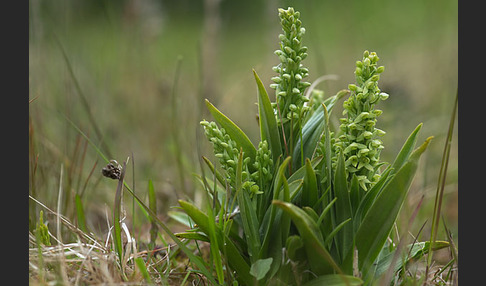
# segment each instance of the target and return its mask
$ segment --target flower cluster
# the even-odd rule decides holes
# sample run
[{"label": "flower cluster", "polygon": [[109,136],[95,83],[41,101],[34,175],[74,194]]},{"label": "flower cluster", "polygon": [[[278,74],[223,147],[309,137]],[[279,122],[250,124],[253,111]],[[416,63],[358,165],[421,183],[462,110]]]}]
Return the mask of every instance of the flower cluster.
[{"label": "flower cluster", "polygon": [[351,83],[348,87],[352,92],[351,96],[343,103],[344,110],[342,115],[347,115],[347,118],[340,118],[341,123],[340,128],[341,134],[336,140],[335,145],[335,151],[334,164],[336,164],[338,154],[343,153],[347,170],[348,176],[352,174],[356,175],[360,185],[365,191],[379,179],[378,167],[380,166],[379,159],[380,153],[383,148],[383,142],[377,138],[384,136],[385,132],[375,127],[378,116],[383,112],[373,107],[378,101],[388,99],[388,94],[382,92],[378,87],[379,74],[384,71],[384,66],[376,66],[379,59],[375,52],[364,51],[363,60],[356,62],[356,68],[355,72],[357,85]]},{"label": "flower cluster", "polygon": [[280,64],[272,68],[280,75],[272,78],[273,83],[269,86],[276,90],[277,103],[273,107],[280,110],[280,114],[276,115],[279,122],[280,117],[285,121],[291,119],[292,114],[298,118],[302,118],[306,108],[302,105],[308,100],[304,95],[304,91],[311,83],[302,80],[308,76],[308,69],[303,67],[301,63],[307,56],[307,47],[302,46],[302,37],[306,30],[301,26],[300,13],[291,7],[286,10],[280,8],[279,13],[283,34],[279,34],[280,44],[280,49],[275,51],[280,60]]},{"label": "flower cluster", "polygon": [[268,144],[266,140],[262,140],[259,144],[256,155],[255,161],[253,165],[257,171],[254,172],[251,176],[254,181],[259,183],[260,188],[264,189],[271,181],[273,176],[273,163],[271,151],[268,147]]},{"label": "flower cluster", "polygon": [[[235,141],[231,139],[230,135],[227,134],[224,128],[219,128],[215,122],[209,122],[204,120],[199,123],[204,127],[206,137],[212,143],[215,156],[219,161],[221,166],[226,173],[226,177],[230,186],[234,189],[236,188],[236,170],[240,151]],[[242,170],[242,180],[243,184],[242,187],[253,194],[259,192],[259,188],[251,179],[248,169],[248,165],[250,162],[250,158],[243,155]]]}]

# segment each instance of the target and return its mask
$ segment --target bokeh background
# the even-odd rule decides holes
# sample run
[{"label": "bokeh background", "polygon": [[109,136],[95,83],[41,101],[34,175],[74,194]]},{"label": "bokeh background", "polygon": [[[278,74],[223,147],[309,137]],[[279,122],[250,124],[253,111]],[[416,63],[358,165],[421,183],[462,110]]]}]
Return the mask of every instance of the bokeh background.
[{"label": "bokeh background", "polygon": [[[180,198],[200,199],[201,189],[194,177],[200,170],[199,159],[201,155],[211,156],[211,150],[198,123],[203,119],[211,119],[203,104],[206,97],[246,132],[254,143],[258,142],[256,90],[252,69],[256,70],[273,100],[275,93],[268,87],[279,59],[273,53],[278,47],[279,22],[277,9],[292,6],[301,13],[301,19],[306,30],[302,43],[308,47],[308,57],[302,62],[310,71],[307,80],[311,82],[323,75],[334,74],[339,79],[322,83],[316,86],[330,96],[354,82],[355,61],[361,59],[364,50],[376,51],[386,69],[380,80],[380,88],[391,96],[378,107],[384,111],[377,125],[386,132],[381,160],[392,161],[408,136],[419,123],[423,122],[419,143],[429,136],[436,137],[421,160],[420,167],[400,217],[405,224],[422,196],[424,200],[410,233],[416,235],[425,222],[420,238],[429,238],[432,212],[443,149],[456,94],[458,78],[458,4],[456,0],[362,1],[278,1],[184,0],[172,1],[150,0],[91,0],[51,1],[29,0],[29,44],[30,194],[55,210],[62,168],[63,203],[61,213],[75,219],[74,194],[80,195],[85,209],[89,228],[100,233],[106,230],[106,212],[110,213],[117,182],[101,176],[101,168],[106,164],[74,127],[72,123],[85,133],[109,158],[122,162],[130,157],[126,180],[142,198],[146,198],[148,179],[153,180],[158,197],[159,214],[164,220]],[[458,183],[457,128],[454,133],[442,211],[457,244],[457,203]],[[29,212],[32,225],[41,209],[31,201]],[[332,124],[337,128],[342,109],[338,105],[332,115]],[[133,216],[134,228],[143,229],[145,221]],[[439,233],[440,239],[446,240],[441,227]]]}]

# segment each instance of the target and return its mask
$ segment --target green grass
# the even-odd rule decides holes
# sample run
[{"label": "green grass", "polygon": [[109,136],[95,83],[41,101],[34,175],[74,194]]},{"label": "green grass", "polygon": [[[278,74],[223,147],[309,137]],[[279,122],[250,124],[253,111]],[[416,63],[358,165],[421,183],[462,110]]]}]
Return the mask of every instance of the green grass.
[{"label": "green grass", "polygon": [[[212,153],[204,138],[198,121],[211,116],[205,107],[198,47],[203,40],[202,15],[196,8],[187,13],[168,3],[161,26],[149,31],[142,16],[131,20],[123,15],[121,6],[106,6],[92,10],[78,9],[72,3],[59,6],[31,4],[34,12],[31,16],[29,60],[29,142],[29,211],[31,282],[39,284],[49,281],[106,281],[120,283],[123,279],[171,284],[208,279],[193,269],[203,266],[214,273],[213,279],[231,281],[234,274],[225,272],[229,261],[213,266],[206,263],[219,255],[204,242],[196,244],[185,241],[181,247],[164,231],[159,232],[155,243],[165,250],[146,261],[145,271],[139,259],[129,257],[138,253],[143,257],[151,240],[150,229],[155,222],[154,215],[173,232],[184,232],[186,227],[167,216],[182,198],[205,210],[205,189],[191,173],[200,173],[199,156]],[[387,70],[379,86],[393,98],[382,103],[383,114],[380,118],[380,128],[387,130],[382,158],[390,162],[418,122],[424,122],[418,141],[422,143],[429,134],[435,137],[423,157],[393,232],[393,240],[398,243],[408,231],[420,241],[429,241],[445,141],[452,139],[447,171],[441,182],[443,220],[452,234],[452,241],[457,245],[457,131],[448,136],[448,126],[457,84],[457,3],[453,1],[424,3],[412,0],[404,4],[367,2],[353,3],[309,1],[296,7],[301,12],[307,30],[305,43],[309,48],[309,55],[305,61],[310,71],[309,82],[325,74],[337,74],[339,79],[317,85],[329,96],[353,81],[354,62],[364,49],[376,50]],[[244,130],[251,142],[258,142],[261,135],[256,120],[258,98],[252,68],[257,72],[267,90],[274,72],[270,69],[279,60],[270,52],[277,49],[278,24],[276,8],[265,14],[264,4],[251,2],[260,19],[248,22],[243,14],[228,4],[222,6],[222,22],[219,41],[212,44],[219,51],[216,64],[214,104],[224,114],[229,114],[234,123]],[[101,176],[101,169],[111,158],[121,162],[128,157],[136,164],[127,166],[125,182],[147,206],[156,197],[156,210],[150,215],[128,191],[123,194],[122,220],[137,245],[124,252],[128,261],[108,255],[116,248],[107,234],[113,222],[116,182]],[[51,246],[37,244],[34,232],[41,210],[50,233]],[[429,273],[435,275],[437,267],[446,265],[454,255],[438,250]],[[341,107],[338,103],[329,119],[331,129],[338,129]],[[206,262],[188,259],[182,247],[206,257]],[[437,238],[448,241],[442,223],[436,223]],[[409,268],[409,277],[423,277],[422,268]],[[440,274],[445,278],[455,265],[451,264]],[[216,241],[219,236],[212,231],[208,241]],[[178,137],[174,137],[173,122],[177,122]],[[57,241],[58,219],[62,243]],[[207,189],[214,189],[212,174]],[[412,214],[415,218],[411,227],[407,226]],[[96,148],[108,157],[103,160]],[[290,190],[297,186],[288,181]],[[114,261],[125,261],[122,267]],[[414,213],[419,202],[422,206]]]}]

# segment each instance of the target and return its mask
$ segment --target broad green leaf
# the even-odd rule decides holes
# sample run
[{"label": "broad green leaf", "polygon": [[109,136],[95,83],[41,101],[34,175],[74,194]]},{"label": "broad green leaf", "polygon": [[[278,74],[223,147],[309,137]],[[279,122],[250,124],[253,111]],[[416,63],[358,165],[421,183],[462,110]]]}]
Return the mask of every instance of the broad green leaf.
[{"label": "broad green leaf", "polygon": [[178,222],[188,227],[193,227],[195,223],[194,222],[186,213],[178,211],[168,211],[167,214],[169,217]]},{"label": "broad green leaf", "polygon": [[[342,152],[338,159],[334,181],[334,197],[337,198],[334,211],[336,219],[336,224],[340,224],[348,219],[352,218],[352,213],[347,180],[346,175],[344,159]],[[353,233],[353,227],[352,223],[347,223],[337,235],[335,241],[341,261],[344,261],[344,259],[352,247],[354,234]],[[350,273],[347,271],[352,269],[345,269],[345,273]]]},{"label": "broad green leaf", "polygon": [[295,180],[288,184],[289,185],[290,197],[291,202],[294,202],[294,200],[297,195],[301,190],[301,189],[303,186],[303,179],[297,179],[299,180]]},{"label": "broad green leaf", "polygon": [[274,164],[276,163],[278,158],[282,155],[282,149],[279,132],[273,108],[272,108],[270,100],[265,88],[262,82],[258,76],[255,70],[252,70],[257,84],[258,90],[258,100],[259,120],[261,140],[267,140],[269,146],[272,153]]},{"label": "broad green leaf", "polygon": [[406,162],[412,152],[417,140],[417,137],[418,133],[421,129],[423,124],[421,123],[420,123],[409,136],[404,144],[401,149],[399,153],[391,166],[392,170],[398,171]]},{"label": "broad green leaf", "polygon": [[210,239],[206,235],[196,232],[182,232],[180,233],[175,233],[175,234],[177,237],[191,240],[197,240],[206,242],[210,242]]},{"label": "broad green leaf", "polygon": [[[302,166],[291,175],[288,179],[288,183],[291,184],[293,181],[301,179],[305,178],[306,170],[305,166]],[[315,169],[321,161],[323,159],[322,155],[311,160],[311,164],[313,169]]]},{"label": "broad green leaf", "polygon": [[271,263],[272,265],[273,258],[269,257],[271,258],[261,259],[258,260],[254,263],[253,263],[250,269],[250,274],[256,278],[257,280],[261,280],[267,274],[270,269]]},{"label": "broad green leaf", "polygon": [[305,162],[306,174],[305,174],[303,186],[302,191],[301,202],[301,206],[314,206],[315,203],[318,199],[318,191],[316,175],[309,159],[307,158]]},{"label": "broad green leaf", "polygon": [[[245,156],[251,158],[252,163],[256,155],[256,149],[245,133],[232,121],[222,113],[213,105],[206,99],[206,103],[207,107],[215,119],[227,133],[231,138],[233,140],[242,148]],[[253,165],[249,163],[248,167],[251,172],[255,171]]]},{"label": "broad green leaf", "polygon": [[[425,242],[420,242],[408,245],[406,249],[403,253],[403,255],[407,255],[403,258],[397,260],[394,266],[394,272],[401,270],[403,266],[412,261],[416,261],[424,256],[429,253],[430,240]],[[377,278],[384,273],[389,270],[392,261],[396,251],[392,251],[378,261],[377,268],[375,274],[375,278]],[[436,241],[432,249],[434,251],[451,246],[447,241]]]},{"label": "broad green leaf", "polygon": [[334,274],[332,274],[328,275],[320,276],[304,284],[303,286],[323,286],[321,285],[330,286],[356,286],[363,285],[364,282],[359,278],[354,276]]},{"label": "broad green leaf", "polygon": [[354,217],[356,213],[362,197],[364,195],[362,190],[360,189],[358,180],[356,175],[354,173],[353,175],[350,183],[349,194],[353,217]]},{"label": "broad green leaf", "polygon": [[425,151],[432,137],[429,137],[422,145],[413,151],[407,161],[383,189],[374,202],[361,223],[356,234],[355,241],[358,251],[359,267],[365,277],[369,269],[373,264],[385,242],[397,217],[409,189],[418,166],[418,162],[421,154]]},{"label": "broad green leaf", "polygon": [[335,271],[341,272],[338,266],[329,253],[323,245],[324,241],[316,223],[306,212],[293,204],[274,200],[272,203],[283,210],[290,215],[291,218],[298,230],[302,239],[309,262],[310,267],[315,274],[320,275],[331,273]]},{"label": "broad green leaf", "polygon": [[379,181],[372,186],[372,188],[365,192],[365,194],[360,203],[356,212],[353,220],[354,230],[357,231],[362,220],[365,215],[383,188],[383,186],[387,184],[394,175],[389,175],[393,169],[388,168],[385,172],[381,174]]}]

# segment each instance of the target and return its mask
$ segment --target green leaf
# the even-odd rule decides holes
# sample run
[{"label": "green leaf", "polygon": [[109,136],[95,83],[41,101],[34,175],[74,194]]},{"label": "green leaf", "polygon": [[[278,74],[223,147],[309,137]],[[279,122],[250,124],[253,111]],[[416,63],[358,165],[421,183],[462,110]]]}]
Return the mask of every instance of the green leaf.
[{"label": "green leaf", "polygon": [[137,267],[140,271],[143,277],[148,284],[152,284],[152,281],[149,273],[147,269],[144,261],[142,257],[138,257],[134,259],[134,260]]},{"label": "green leaf", "polygon": [[[243,281],[252,281],[252,277],[249,273],[250,267],[246,261],[240,253],[232,241],[225,235],[223,233],[219,227],[215,229],[218,242],[220,249],[225,255],[231,268],[235,270],[238,274],[239,278]],[[200,229],[207,235],[209,234],[209,227],[208,216],[202,212],[190,203],[185,201],[179,200],[179,203],[184,210],[195,222]]]},{"label": "green leaf", "polygon": [[320,276],[310,281],[303,285],[304,286],[319,286],[323,285],[328,286],[356,286],[363,285],[364,282],[360,279],[360,278],[347,275],[332,274],[328,275]]},{"label": "green leaf", "polygon": [[258,99],[259,121],[260,129],[261,141],[267,140],[273,157],[274,164],[276,163],[278,158],[282,155],[282,149],[279,132],[276,120],[272,106],[268,95],[264,86],[262,82],[258,76],[255,70],[252,70],[257,84],[258,90]]},{"label": "green leaf", "polygon": [[324,139],[324,158],[325,160],[323,165],[322,166],[322,176],[327,177],[326,184],[324,185],[324,189],[330,188],[331,186],[332,174],[332,166],[331,159],[333,155],[332,153],[331,142],[331,138],[329,124],[329,116],[326,105],[322,104],[324,115],[325,124],[324,133],[325,138]]},{"label": "green leaf", "polygon": [[421,123],[420,123],[409,136],[404,144],[401,149],[399,153],[393,163],[391,167],[395,172],[397,171],[405,164],[409,157],[412,152],[417,140],[417,137],[418,133],[421,129],[423,124]]},{"label": "green leaf", "polygon": [[294,261],[302,260],[306,257],[303,255],[303,251],[301,251],[304,245],[300,236],[296,235],[291,235],[293,236],[289,236],[287,240],[286,245],[287,254],[290,259]]},{"label": "green leaf", "polygon": [[365,278],[368,271],[373,264],[385,242],[397,217],[409,189],[418,166],[418,161],[421,155],[426,149],[432,137],[429,137],[421,146],[413,151],[407,161],[383,189],[374,202],[361,223],[356,234],[355,240],[358,251],[359,267]]},{"label": "green leaf", "polygon": [[77,216],[77,220],[78,226],[83,232],[88,233],[87,227],[86,227],[84,211],[81,199],[79,195],[79,194],[76,193],[75,196],[75,203]]},{"label": "green leaf", "polygon": [[210,169],[212,173],[216,176],[216,178],[218,181],[222,186],[226,186],[226,181],[224,177],[219,171],[215,169],[214,165],[207,157],[203,156],[202,157],[202,158],[207,165]]},{"label": "green leaf", "polygon": [[[429,253],[430,240],[425,242],[420,242],[408,245],[407,249],[402,253],[407,256],[403,259],[398,259],[394,266],[394,272],[400,271],[408,263],[412,261],[416,261],[424,256]],[[376,268],[375,278],[377,278],[384,273],[389,269],[394,256],[396,252],[396,249],[379,260]],[[436,241],[432,249],[434,251],[451,246],[447,241]]]},{"label": "green leaf", "polygon": [[115,195],[115,200],[113,214],[113,237],[115,248],[115,252],[117,253],[120,263],[122,263],[123,253],[122,241],[121,236],[121,227],[120,222],[121,216],[121,203],[124,175],[125,177],[126,162],[123,163],[122,171],[120,177],[118,181],[117,189]]},{"label": "green leaf", "polygon": [[[348,219],[352,218],[352,213],[347,180],[346,175],[344,159],[342,152],[338,159],[334,181],[334,197],[338,199],[335,204],[335,210],[336,224],[340,224]],[[353,233],[353,225],[352,223],[344,225],[342,231],[337,234],[336,243],[338,251],[342,262],[344,259],[352,247],[354,234]],[[344,272],[348,273],[346,270],[351,270],[347,268]]]},{"label": "green leaf", "polygon": [[168,211],[167,214],[169,217],[178,222],[188,227],[193,227],[195,223],[194,222],[186,213],[178,211]]},{"label": "green leaf", "polygon": [[[222,113],[213,105],[206,99],[206,103],[207,107],[213,116],[216,121],[221,125],[221,127],[225,129],[227,133],[231,138],[233,140],[242,148],[245,156],[250,158],[251,162],[253,162],[256,155],[256,149],[245,133],[232,121]],[[248,167],[250,170],[250,172],[255,172],[254,168],[252,164],[249,164]]]},{"label": "green leaf", "polygon": [[[149,207],[153,213],[157,213],[156,201],[156,197],[154,187],[151,179],[150,181],[149,179],[148,186]],[[154,247],[157,236],[157,225],[154,220],[153,218],[150,218],[151,225],[150,234],[150,241],[151,247]]]},{"label": "green leaf", "polygon": [[178,238],[182,238],[192,240],[197,240],[206,242],[210,242],[210,239],[205,235],[200,233],[194,232],[182,232],[180,233],[175,233],[175,234]]},{"label": "green leaf", "polygon": [[327,250],[323,245],[324,242],[319,229],[315,221],[303,210],[293,204],[274,200],[272,203],[290,215],[291,218],[298,230],[302,239],[309,262],[310,267],[315,274],[320,275],[331,273],[334,271],[342,272]]},{"label": "green leaf", "polygon": [[269,257],[271,258],[261,259],[257,260],[256,262],[252,264],[250,271],[250,274],[256,278],[257,280],[261,280],[268,272],[270,269],[271,263],[272,265],[273,258]]},{"label": "green leaf", "polygon": [[[306,174],[306,170],[305,166],[302,166],[291,175],[288,179],[288,183],[291,184],[293,181],[301,179],[305,179],[304,178]],[[311,160],[311,164],[313,169],[315,169],[321,161],[323,159],[322,155]]]},{"label": "green leaf", "polygon": [[224,283],[224,276],[221,256],[219,250],[219,244],[217,236],[216,231],[217,226],[216,225],[215,218],[211,204],[208,204],[207,208],[208,218],[208,222],[209,230],[208,228],[210,243],[210,250],[213,262],[219,282],[222,286]]},{"label": "green leaf", "polygon": [[309,159],[307,158],[305,163],[306,173],[305,177],[304,178],[304,182],[302,192],[301,202],[301,206],[314,206],[315,203],[318,199],[318,192],[316,175]]}]

